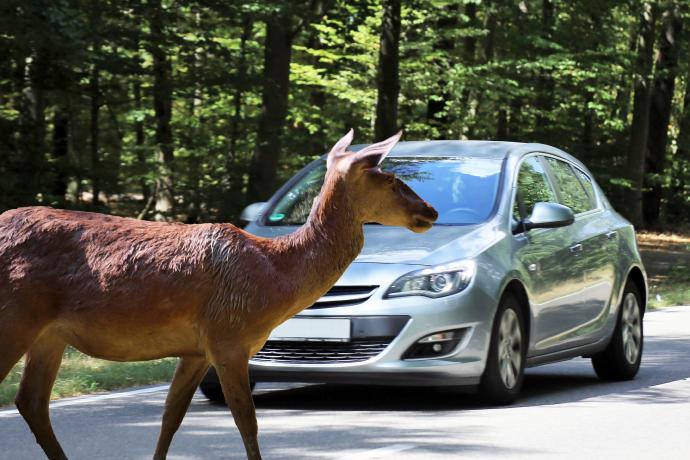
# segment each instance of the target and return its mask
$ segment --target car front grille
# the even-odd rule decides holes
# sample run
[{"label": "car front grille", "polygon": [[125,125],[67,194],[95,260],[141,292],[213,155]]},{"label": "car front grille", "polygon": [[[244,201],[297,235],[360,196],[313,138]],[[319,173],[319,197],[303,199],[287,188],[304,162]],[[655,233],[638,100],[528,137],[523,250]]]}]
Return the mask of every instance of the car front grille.
[{"label": "car front grille", "polygon": [[367,286],[334,286],[323,296],[315,303],[308,308],[312,309],[317,309],[351,305],[362,303],[371,297],[378,287],[374,285]]},{"label": "car front grille", "polygon": [[389,344],[393,338],[378,338],[376,339],[355,339],[348,342],[316,342],[294,341],[269,341],[264,346],[251,360],[257,362],[271,362],[289,364],[315,364],[348,363],[365,361],[380,354]]}]

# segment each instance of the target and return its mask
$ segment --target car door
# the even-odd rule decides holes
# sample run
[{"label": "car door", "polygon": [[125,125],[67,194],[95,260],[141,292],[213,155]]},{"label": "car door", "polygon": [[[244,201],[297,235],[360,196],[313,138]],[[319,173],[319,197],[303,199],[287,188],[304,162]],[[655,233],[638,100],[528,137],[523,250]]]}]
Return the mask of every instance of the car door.
[{"label": "car door", "polygon": [[[523,274],[523,280],[528,291],[532,315],[532,324],[530,338],[530,349],[533,355],[537,355],[554,351],[562,346],[562,336],[564,331],[572,326],[572,321],[564,320],[570,304],[574,303],[581,285],[571,278],[575,275],[568,268],[575,256],[570,248],[578,242],[570,225],[566,227],[534,229],[527,232],[520,232],[515,235],[515,264]],[[525,158],[519,167],[515,190],[513,212],[516,222],[528,218],[531,214],[533,206],[538,202],[558,202],[558,197],[549,177],[544,159],[541,155],[532,155]]]},{"label": "car door", "polygon": [[563,267],[565,278],[571,280],[573,287],[577,286],[577,295],[573,297],[565,309],[557,313],[557,321],[561,322],[563,331],[560,341],[565,344],[577,345],[595,340],[608,315],[608,305],[615,276],[614,258],[611,253],[616,232],[611,232],[608,220],[603,218],[603,213],[590,179],[587,174],[570,163],[548,155],[545,159],[560,203],[570,207],[575,215],[575,221],[570,227],[576,241],[570,246],[572,253],[569,264]]}]

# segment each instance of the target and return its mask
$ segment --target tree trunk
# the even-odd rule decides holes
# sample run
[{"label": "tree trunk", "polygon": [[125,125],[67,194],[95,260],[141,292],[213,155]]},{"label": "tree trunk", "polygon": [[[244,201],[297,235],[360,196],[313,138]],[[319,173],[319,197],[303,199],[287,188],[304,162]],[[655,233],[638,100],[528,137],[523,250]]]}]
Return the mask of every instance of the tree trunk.
[{"label": "tree trunk", "polygon": [[[439,94],[434,94],[427,100],[427,110],[426,117],[428,126],[434,130],[430,132],[430,137],[437,139],[444,139],[448,138],[448,130],[450,119],[448,111],[448,104],[452,97],[450,93],[447,89],[447,83],[446,79],[442,78],[438,80]],[[444,13],[436,22],[439,39],[432,45],[434,50],[442,51],[444,55],[450,57],[454,55],[455,44],[455,40],[446,36],[447,31],[456,30],[459,25],[459,14],[458,5],[447,5],[444,9]]]},{"label": "tree trunk", "polygon": [[383,10],[377,78],[377,86],[378,90],[375,126],[375,140],[380,141],[394,134],[397,130],[398,97],[400,89],[399,76],[399,44],[401,24],[401,0],[383,0]]},{"label": "tree trunk", "polygon": [[679,202],[679,206],[670,208],[684,213],[680,217],[686,220],[690,220],[690,210],[685,199],[690,196],[690,71],[686,73],[683,110],[678,122],[678,127],[677,148],[675,156],[677,166],[674,171],[674,181],[675,185],[674,195]]},{"label": "tree trunk", "polygon": [[[134,55],[133,60],[137,70],[133,75],[132,86],[132,91],[134,99],[134,105],[137,115],[134,122],[135,142],[135,154],[137,159],[138,173],[139,179],[138,183],[142,194],[142,204],[147,205],[151,194],[151,191],[146,179],[147,163],[145,144],[145,129],[143,113],[142,92],[142,70],[141,41],[140,32],[137,32],[134,37]],[[143,22],[138,22],[139,30],[143,26]]]},{"label": "tree trunk", "polygon": [[174,155],[173,139],[171,126],[172,106],[172,68],[171,63],[166,53],[166,43],[163,17],[164,13],[160,0],[154,0],[152,4],[153,8],[150,21],[151,35],[151,52],[153,59],[153,72],[154,84],[153,88],[154,108],[156,121],[155,142],[155,154],[158,167],[158,177],[156,181],[155,196],[155,204],[156,220],[165,220],[170,218],[174,207],[173,180],[172,174]]},{"label": "tree trunk", "polygon": [[[305,136],[307,140],[304,147],[304,151],[310,154],[320,154],[326,151],[328,147],[325,137],[324,127],[324,123],[318,121],[315,132],[306,132]],[[309,103],[311,110],[318,114],[325,105],[328,97],[322,86],[312,86],[309,91]],[[318,50],[322,48],[322,44],[320,38],[321,33],[316,29],[312,28],[307,41],[307,48],[314,50]],[[330,7],[332,2],[326,2],[323,0],[313,0],[311,9],[315,18],[323,17],[327,7]],[[314,66],[318,66],[318,59],[314,57],[310,60]]]},{"label": "tree trunk", "polygon": [[101,178],[101,172],[99,152],[99,123],[100,107],[101,103],[100,98],[100,70],[99,62],[101,57],[100,28],[100,9],[95,0],[92,0],[90,6],[90,24],[94,39],[92,53],[93,62],[91,68],[89,82],[90,113],[89,134],[90,142],[89,147],[91,166],[90,174],[92,189],[92,199],[91,204],[94,208],[98,207],[101,188],[100,184]]},{"label": "tree trunk", "polygon": [[498,20],[497,7],[492,0],[488,0],[487,3],[487,9],[484,27],[487,32],[482,52],[483,63],[488,63],[493,61],[495,52],[496,32],[497,32]]},{"label": "tree trunk", "polygon": [[594,143],[595,145],[594,137],[595,115],[594,111],[589,107],[593,99],[593,95],[592,91],[585,89],[583,113],[582,150],[582,154],[585,158],[590,157],[594,149]]},{"label": "tree trunk", "polygon": [[[553,130],[551,122],[551,114],[553,110],[554,100],[555,83],[552,74],[552,69],[541,69],[537,78],[535,107],[537,110],[535,132],[535,136],[536,140],[546,143],[551,143],[551,134]],[[552,42],[555,25],[555,9],[553,0],[542,0],[542,39],[546,42]],[[551,50],[547,48],[540,51],[539,55],[546,56],[551,55]]]},{"label": "tree trunk", "polygon": [[671,116],[673,98],[678,65],[678,47],[677,40],[681,37],[682,29],[682,22],[677,0],[668,0],[667,7],[663,17],[663,26],[661,32],[661,39],[656,64],[656,74],[652,89],[647,146],[645,185],[644,202],[644,217],[647,225],[651,226],[656,224],[659,220],[663,190],[662,182],[666,164],[666,155],[669,123]]},{"label": "tree trunk", "polygon": [[[203,103],[203,88],[200,82],[201,74],[199,70],[205,63],[205,55],[201,53],[199,47],[195,45],[186,57],[189,77],[191,81],[191,93],[187,101],[187,116],[190,121],[198,118],[198,126],[189,128],[187,133],[180,136],[182,142],[191,152],[195,151],[195,140],[206,132],[205,127],[205,117],[199,117],[199,110]],[[190,188],[186,194],[186,217],[185,222],[191,224],[200,222],[202,215],[201,179],[202,175],[202,158],[196,155],[188,162],[187,171],[188,181]],[[201,16],[198,11],[193,11],[195,29],[201,29]]]},{"label": "tree trunk", "polygon": [[53,157],[55,161],[55,165],[56,175],[53,182],[52,193],[57,199],[60,204],[64,202],[68,187],[68,164],[70,119],[69,112],[64,106],[58,105],[55,110],[53,121],[53,134],[52,138],[53,146]]},{"label": "tree trunk", "polygon": [[141,78],[136,76],[133,83],[134,106],[138,113],[138,115],[134,123],[135,137],[135,149],[139,171],[139,185],[141,189],[143,204],[148,201],[150,194],[150,190],[145,178],[145,174],[147,167],[147,163],[145,153],[145,139],[144,122],[140,115],[142,110]]},{"label": "tree trunk", "polygon": [[[618,90],[617,90],[613,113],[611,115],[612,118],[618,117],[624,125],[626,125],[630,107],[630,97],[633,86],[630,81],[634,79],[634,71],[625,73],[620,77],[620,81],[617,86]],[[632,55],[636,49],[637,45],[639,32],[638,29],[633,29],[630,34],[628,49]]]},{"label": "tree trunk", "polygon": [[506,108],[500,108],[498,111],[496,131],[496,140],[503,141],[509,140],[508,133],[508,116]]},{"label": "tree trunk", "polygon": [[[475,59],[477,39],[474,34],[470,34],[463,38],[463,50],[464,60],[466,64],[471,65],[475,63]],[[465,6],[465,15],[468,19],[467,25],[473,29],[477,28],[477,3],[467,3]]]},{"label": "tree trunk", "polygon": [[[452,97],[450,93],[447,89],[447,83],[446,79],[442,78],[438,80],[439,94],[434,94],[427,100],[427,110],[426,117],[428,126],[434,130],[430,132],[430,137],[437,139],[444,139],[448,138],[448,130],[450,119],[448,112],[448,104]],[[438,30],[439,39],[432,45],[434,50],[442,51],[444,55],[450,57],[454,55],[455,44],[455,40],[446,36],[447,31],[451,31],[457,29],[459,25],[459,14],[458,5],[446,5],[443,14],[435,23]]]},{"label": "tree trunk", "polygon": [[510,114],[507,125],[507,138],[512,141],[522,141],[522,112],[523,102],[521,98],[515,97],[510,101]]},{"label": "tree trunk", "polygon": [[276,186],[277,169],[281,153],[281,137],[287,117],[290,67],[293,35],[292,24],[292,17],[283,10],[274,14],[266,20],[266,32],[264,56],[262,110],[260,115],[257,136],[257,144],[250,170],[247,198],[250,202],[264,200],[272,194]]},{"label": "tree trunk", "polygon": [[[580,85],[581,91],[584,95],[583,99],[582,116],[582,132],[579,144],[580,154],[581,159],[588,161],[598,159],[598,155],[594,158],[597,130],[597,117],[596,112],[592,106],[595,98],[595,90],[597,83],[596,79],[590,76],[586,76],[582,81]],[[593,13],[589,15],[590,25],[594,30],[599,30],[603,27],[601,15]],[[602,45],[601,35],[595,35],[591,45],[591,50],[599,50]]]},{"label": "tree trunk", "polygon": [[[483,25],[486,35],[481,52],[481,63],[487,64],[493,61],[495,52],[496,33],[498,24],[497,6],[490,0],[486,4],[485,20]],[[484,91],[479,91],[474,98],[473,105],[473,120],[467,132],[469,138],[475,137],[479,122],[482,118],[483,101]],[[496,128],[496,135],[498,139],[507,140],[507,112],[500,98],[499,103],[500,107],[498,111],[498,116]]]},{"label": "tree trunk", "polygon": [[[465,115],[463,123],[463,138],[474,138],[473,126],[476,120],[478,101],[470,87],[464,87],[461,97],[460,109]],[[472,33],[463,38],[463,62],[466,67],[474,67],[476,59],[477,38]],[[465,6],[465,15],[468,19],[467,26],[473,29],[473,31],[477,29],[477,3],[467,3]]]},{"label": "tree trunk", "polygon": [[225,156],[224,167],[224,184],[226,195],[220,206],[220,220],[225,221],[235,221],[243,201],[244,176],[247,170],[246,163],[238,158],[238,149],[237,145],[240,138],[240,126],[243,120],[242,111],[245,93],[250,88],[250,82],[248,81],[247,44],[252,35],[254,23],[250,15],[244,15],[242,19],[242,33],[240,39],[239,55],[237,60],[236,73],[234,82],[230,82],[233,90],[233,113],[230,123],[230,139],[229,148]]},{"label": "tree trunk", "polygon": [[19,115],[19,135],[18,150],[20,154],[19,173],[21,178],[25,181],[23,190],[16,192],[16,204],[21,205],[35,204],[36,196],[41,190],[41,178],[44,166],[45,140],[45,99],[44,82],[47,77],[45,70],[45,58],[40,52],[31,57],[25,56],[18,67],[18,74],[21,91],[18,97]]},{"label": "tree trunk", "polygon": [[[89,126],[90,146],[91,174],[92,192],[92,201],[91,203],[94,208],[98,207],[99,203],[101,173],[99,151],[99,123],[100,101],[100,93],[99,70],[98,66],[95,62],[92,67],[89,83],[90,109],[90,122]],[[98,54],[96,46],[93,53]]]},{"label": "tree trunk", "polygon": [[648,135],[651,99],[651,77],[653,62],[654,32],[657,11],[655,5],[644,2],[640,16],[640,30],[638,48],[638,54],[635,67],[634,84],[633,118],[632,122],[630,144],[628,155],[627,168],[631,187],[628,193],[628,202],[630,207],[625,213],[634,225],[638,227],[643,226],[642,199],[642,191],[645,168],[645,156]]},{"label": "tree trunk", "polygon": [[226,161],[226,173],[230,183],[235,179],[234,174],[235,173],[237,149],[237,141],[239,137],[239,126],[242,115],[243,96],[247,85],[247,41],[249,40],[253,27],[253,21],[249,15],[244,15],[242,22],[242,34],[240,40],[240,45],[236,79],[233,98],[233,104],[234,110],[230,125],[230,147]]},{"label": "tree trunk", "polygon": [[[498,28],[498,15],[497,6],[493,0],[489,0],[486,4],[486,18],[484,24],[486,31],[486,37],[482,51],[482,59],[485,64],[493,61],[496,50],[496,31]],[[500,141],[508,141],[508,109],[505,107],[504,98],[500,97],[498,102],[499,106],[496,123],[496,139]]]}]

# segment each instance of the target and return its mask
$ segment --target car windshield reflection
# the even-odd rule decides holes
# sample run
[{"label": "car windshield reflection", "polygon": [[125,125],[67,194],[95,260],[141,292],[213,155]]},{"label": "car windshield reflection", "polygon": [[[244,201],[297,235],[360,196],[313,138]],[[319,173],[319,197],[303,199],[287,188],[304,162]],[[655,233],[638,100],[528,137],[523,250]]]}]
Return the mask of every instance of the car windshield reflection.
[{"label": "car windshield reflection", "polygon": [[[383,170],[395,174],[438,211],[439,215],[436,225],[471,225],[483,222],[489,218],[495,205],[502,163],[499,159],[460,157],[393,157],[385,160],[382,165]],[[266,225],[303,225],[309,214],[313,201],[318,194],[324,179],[326,168],[325,161],[320,161],[283,195],[267,213]]]}]

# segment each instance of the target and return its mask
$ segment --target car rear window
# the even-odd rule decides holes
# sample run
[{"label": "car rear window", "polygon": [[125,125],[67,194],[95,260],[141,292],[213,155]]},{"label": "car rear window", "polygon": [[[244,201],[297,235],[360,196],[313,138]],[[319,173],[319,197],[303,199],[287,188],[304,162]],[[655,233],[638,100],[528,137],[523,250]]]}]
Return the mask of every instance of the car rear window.
[{"label": "car rear window", "polygon": [[596,208],[598,205],[596,194],[591,178],[585,173],[579,169],[575,167],[574,169],[586,191],[590,200],[592,208]]},{"label": "car rear window", "polygon": [[561,204],[569,207],[576,214],[588,211],[594,208],[593,202],[580,181],[575,174],[574,170],[568,163],[549,157],[546,158],[556,181],[556,187],[558,188]]}]

